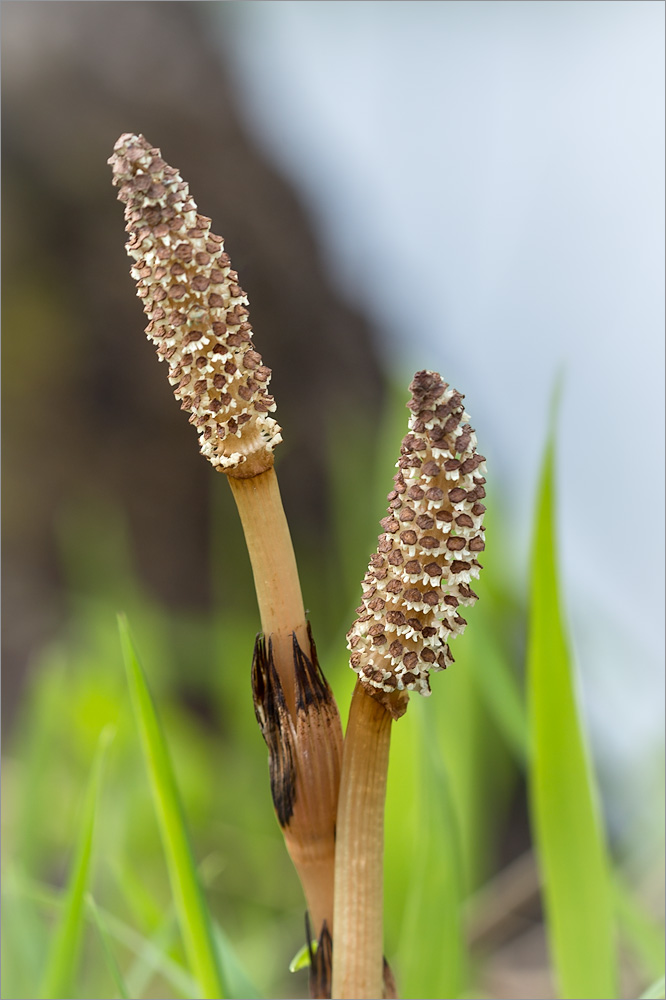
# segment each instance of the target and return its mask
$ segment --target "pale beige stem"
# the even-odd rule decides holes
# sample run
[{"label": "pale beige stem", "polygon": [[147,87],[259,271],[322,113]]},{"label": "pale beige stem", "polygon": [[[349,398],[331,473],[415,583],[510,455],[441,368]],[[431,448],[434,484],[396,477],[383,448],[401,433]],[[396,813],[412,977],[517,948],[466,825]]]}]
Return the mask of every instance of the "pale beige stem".
[{"label": "pale beige stem", "polygon": [[307,649],[309,644],[306,619],[294,551],[274,468],[272,467],[250,478],[228,478],[241,520],[252,567],[263,633],[272,640],[274,661],[291,715],[295,713],[295,687],[292,632],[302,648]]},{"label": "pale beige stem", "polygon": [[[317,748],[320,758],[313,761],[316,774],[306,779],[299,772],[300,786],[310,808],[314,803],[315,809],[308,808],[306,829],[299,829],[299,817],[283,831],[288,851],[302,884],[312,925],[318,936],[325,921],[329,931],[333,935],[333,911],[334,889],[333,878],[335,854],[335,814],[331,815],[330,803],[337,804],[338,786],[325,788],[320,792],[314,788],[314,779],[326,769],[327,757],[330,761],[329,774],[323,777],[339,778],[339,747],[333,741],[329,752],[320,743]],[[316,808],[319,801],[327,807],[325,812]]]},{"label": "pale beige stem", "polygon": [[333,952],[333,999],[377,1000],[383,995],[383,869],[384,811],[392,716],[385,707],[367,692],[359,681],[354,691],[344,746],[337,821],[334,920],[335,932]]},{"label": "pale beige stem", "polygon": [[[228,477],[241,520],[251,562],[265,643],[260,659],[255,661],[259,682],[255,695],[255,707],[268,745],[274,802],[286,845],[301,881],[316,938],[325,930],[330,935],[333,929],[333,889],[336,810],[342,752],[342,732],[338,710],[331,692],[319,670],[306,619],[294,551],[273,467],[244,478]],[[325,968],[323,950],[319,970],[321,983],[330,984],[330,964]],[[271,676],[271,666],[279,678],[280,694],[275,690]]]}]

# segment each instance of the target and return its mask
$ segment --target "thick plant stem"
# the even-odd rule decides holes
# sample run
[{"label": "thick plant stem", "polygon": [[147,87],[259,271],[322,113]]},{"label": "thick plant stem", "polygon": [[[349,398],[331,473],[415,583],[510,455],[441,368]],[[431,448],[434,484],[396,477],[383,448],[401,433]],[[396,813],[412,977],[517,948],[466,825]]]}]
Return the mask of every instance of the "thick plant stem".
[{"label": "thick plant stem", "polygon": [[384,812],[392,716],[384,706],[357,683],[353,696],[345,739],[338,811],[336,848],[333,967],[333,999],[377,1000],[383,995],[383,868]]},{"label": "thick plant stem", "polygon": [[274,663],[292,717],[295,712],[295,681],[293,659],[293,633],[302,649],[309,648],[308,631],[294,551],[274,468],[272,467],[250,478],[228,477],[241,520],[252,567],[263,633],[272,642]]},{"label": "thick plant stem", "polygon": [[303,886],[312,926],[320,946],[314,956],[311,971],[312,996],[330,997],[336,812],[342,752],[342,731],[338,710],[332,693],[319,666],[315,646],[307,624],[293,547],[273,467],[246,478],[228,477],[241,520],[251,561],[263,633],[256,642],[252,674],[255,712],[269,751],[269,764],[273,801],[287,848]]},{"label": "thick plant stem", "polygon": [[332,692],[319,666],[315,647],[310,637],[306,652],[293,640],[293,665],[296,681],[296,720],[289,713],[273,659],[271,645],[260,636],[255,646],[252,673],[255,712],[269,750],[269,766],[273,801],[288,851],[297,870],[306,896],[311,922],[319,938],[325,923],[328,934],[332,934],[335,839],[335,828],[342,748],[342,733],[339,715]]}]

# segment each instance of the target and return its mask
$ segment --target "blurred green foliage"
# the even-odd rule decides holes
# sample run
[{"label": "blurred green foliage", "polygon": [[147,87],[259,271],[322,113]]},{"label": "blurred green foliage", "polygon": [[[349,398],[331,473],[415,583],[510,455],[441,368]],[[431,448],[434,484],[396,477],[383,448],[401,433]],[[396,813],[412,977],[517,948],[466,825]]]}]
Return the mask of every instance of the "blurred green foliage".
[{"label": "blurred green foliage", "polygon": [[[58,951],[76,985],[69,997],[201,997],[183,946],[122,661],[115,614],[126,613],[163,728],[223,967],[233,997],[307,995],[307,973],[289,974],[288,963],[304,942],[304,902],[272,810],[264,745],[254,719],[249,674],[257,617],[239,524],[223,476],[212,479],[215,613],[165,612],[138,583],[120,512],[82,505],[61,524],[62,558],[67,569],[70,606],[67,629],[39,656],[4,759],[2,997],[34,997],[44,982],[49,996],[60,996],[47,965]],[[531,760],[522,670],[526,638],[526,594],[514,592],[498,498],[490,496],[480,597],[465,635],[454,644],[455,666],[434,677],[432,699],[415,699],[393,733],[386,817],[385,942],[402,997],[484,996],[486,954],[470,945],[470,906],[503,862],[512,804],[520,794]],[[297,552],[321,661],[345,719],[353,686],[344,638],[376,534],[405,421],[402,405],[391,405],[380,451],[371,457],[361,428],[335,427],[329,436],[331,495],[338,526],[337,562],[328,566],[317,551]],[[659,927],[615,880],[615,916],[631,951],[630,970],[643,989],[664,971]],[[110,726],[115,732],[98,790],[90,870],[82,871],[82,847],[91,837],[90,798],[84,807],[85,789],[101,735]],[[69,956],[62,949],[63,926],[71,928]],[[77,920],[84,932],[80,960],[76,956]],[[592,771],[577,774],[594,795]]]},{"label": "blurred green foliage", "polygon": [[580,996],[616,997],[618,989],[609,865],[598,798],[577,701],[571,655],[559,593],[555,521],[555,474],[554,441],[548,442],[538,494],[532,560],[528,668],[528,713],[530,736],[530,786],[536,844],[539,851],[552,957],[561,995],[573,999]]}]

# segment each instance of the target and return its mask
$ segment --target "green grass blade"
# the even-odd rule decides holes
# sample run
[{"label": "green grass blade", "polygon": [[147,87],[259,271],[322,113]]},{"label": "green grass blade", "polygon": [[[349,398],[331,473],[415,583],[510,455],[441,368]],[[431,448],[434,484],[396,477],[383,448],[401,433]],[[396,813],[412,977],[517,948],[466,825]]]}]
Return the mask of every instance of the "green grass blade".
[{"label": "green grass blade", "polygon": [[[118,866],[117,873],[126,900],[132,909],[139,912],[140,921],[153,930],[144,950],[138,954],[136,961],[127,973],[127,983],[131,993],[141,995],[146,989],[153,975],[158,971],[166,977],[165,969],[160,969],[160,955],[167,955],[178,932],[178,927],[173,906],[157,911],[157,906],[126,863]],[[218,924],[213,922],[213,931],[216,944],[225,975],[227,991],[230,997],[242,997],[248,1000],[258,1000],[260,994],[248,976],[229,939]]]},{"label": "green grass blade", "polygon": [[85,800],[82,822],[66,892],[63,910],[59,920],[51,946],[40,993],[42,998],[67,998],[75,995],[74,985],[84,923],[84,907],[90,872],[94,835],[95,819],[105,753],[112,735],[111,730],[107,728],[101,735]]},{"label": "green grass blade", "polygon": [[[136,958],[126,972],[126,977],[130,991],[134,995],[141,996],[146,992],[149,984],[155,975],[158,974],[169,980],[185,996],[191,997],[196,994],[197,988],[193,978],[181,967],[172,954],[172,947],[179,935],[178,926],[172,906],[167,908],[162,922],[158,924],[139,949],[134,949]],[[191,979],[191,984],[188,988],[176,969]],[[175,971],[176,979],[172,978]]]},{"label": "green grass blade", "polygon": [[119,628],[127,676],[136,722],[139,732],[158,821],[176,913],[191,971],[198,982],[203,1000],[215,1000],[226,995],[220,960],[214,939],[211,920],[198,877],[183,810],[167,746],[144,674],[135,652],[125,617],[119,616]]},{"label": "green grass blade", "polygon": [[489,713],[494,720],[519,764],[525,768],[527,759],[527,722],[524,704],[519,684],[503,651],[491,629],[491,623],[487,618],[484,622],[482,613],[480,622],[477,618],[466,636],[467,656],[476,685]]},{"label": "green grass blade", "polygon": [[[101,915],[109,935],[135,955],[141,964],[150,966],[150,972],[146,982],[155,973],[166,979],[175,991],[188,998],[195,998],[199,995],[197,985],[190,974],[167,954],[166,947],[171,941],[175,931],[175,920],[168,915],[164,924],[150,939],[138,932],[125,922],[98,905],[97,909]],[[16,881],[16,897],[11,897],[12,911],[15,898],[27,900],[41,910],[51,913],[61,914],[63,903],[59,893],[49,886],[14,873]],[[137,987],[127,976],[129,995],[140,996],[144,987]],[[7,935],[7,929],[3,928],[3,942]],[[3,990],[5,985],[5,970],[3,966]],[[32,996],[31,992],[25,992],[24,996]],[[174,928],[165,926],[173,922]]]},{"label": "green grass blade", "polygon": [[120,919],[98,907],[110,935],[135,955],[139,964],[142,977],[141,982],[137,983],[137,967],[133,967],[125,977],[130,996],[135,997],[141,996],[153,975],[159,975],[166,980],[175,991],[186,998],[198,998],[199,994],[196,982],[186,969],[168,955],[163,938],[167,938],[167,946],[173,937],[170,927],[168,936],[159,932],[148,939]]},{"label": "green grass blade", "polygon": [[233,945],[219,924],[215,923],[214,930],[217,945],[224,962],[224,966],[229,985],[229,996],[233,998],[243,998],[243,1000],[261,1000],[261,994],[250,978],[244,966],[239,959]]},{"label": "green grass blade", "polygon": [[88,894],[86,900],[94,921],[98,930],[106,960],[109,967],[110,972],[115,983],[121,1000],[129,1000],[130,995],[115,957],[109,940],[109,936],[105,921],[98,908],[92,895]]},{"label": "green grass blade", "polygon": [[646,975],[654,979],[664,971],[665,955],[664,929],[663,922],[657,923],[644,909],[617,873],[612,880],[612,889],[615,907],[620,929],[627,942],[641,963]]},{"label": "green grass blade", "polygon": [[435,721],[430,706],[415,702],[401,725],[411,727],[412,733],[404,732],[403,737],[412,735],[414,751],[410,758],[412,780],[416,782],[414,822],[417,834],[410,860],[410,884],[404,908],[402,930],[400,936],[397,975],[401,995],[408,998],[429,997],[458,997],[463,989],[466,975],[466,957],[462,931],[461,910],[463,891],[463,866],[458,823],[447,774],[439,751]]},{"label": "green grass blade", "polygon": [[560,994],[566,998],[612,998],[617,995],[613,916],[608,862],[593,775],[578,710],[569,642],[560,605],[555,531],[554,448],[552,440],[547,445],[538,494],[535,535],[533,543],[528,652],[528,709],[532,759],[528,783],[533,830],[541,869],[550,950]]},{"label": "green grass blade", "polygon": [[115,880],[137,926],[145,933],[149,933],[162,923],[164,916],[164,909],[151,894],[142,881],[132,869],[125,859],[117,860],[114,868]]},{"label": "green grass blade", "polygon": [[42,914],[38,912],[34,900],[28,899],[21,890],[20,877],[14,866],[9,864],[2,871],[2,885],[0,953],[1,993],[2,998],[32,997],[36,995],[43,971],[44,956],[47,944],[46,926]]},{"label": "green grass blade", "polygon": [[[136,958],[126,973],[128,988],[133,995],[141,996],[146,990],[153,976],[158,972],[169,979],[168,971],[160,968],[162,954],[173,961],[173,945],[180,934],[173,905],[161,908],[125,860],[116,865],[116,878],[123,897],[138,927],[145,936],[146,946],[136,953]],[[194,995],[196,988],[192,991],[181,989],[183,995]]]}]

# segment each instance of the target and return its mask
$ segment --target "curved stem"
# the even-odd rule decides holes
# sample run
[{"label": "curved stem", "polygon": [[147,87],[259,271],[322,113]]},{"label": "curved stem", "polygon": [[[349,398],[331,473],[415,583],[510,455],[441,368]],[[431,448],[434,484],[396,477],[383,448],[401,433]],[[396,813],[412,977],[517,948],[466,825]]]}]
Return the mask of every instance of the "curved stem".
[{"label": "curved stem", "polygon": [[274,662],[290,712],[293,717],[295,710],[295,686],[292,632],[303,650],[309,647],[307,624],[292,541],[284,511],[275,470],[271,468],[250,478],[236,478],[230,475],[228,479],[241,519],[252,567],[263,633],[272,640]]},{"label": "curved stem", "polygon": [[[336,811],[342,751],[342,731],[338,708],[318,664],[315,647],[307,625],[293,546],[280,495],[276,474],[272,467],[249,478],[228,477],[242,523],[252,567],[263,633],[257,644],[253,666],[253,688],[256,711],[269,752],[273,799],[285,842],[301,882],[317,939],[330,941],[333,925],[333,894]],[[321,950],[317,965],[322,995],[329,996],[330,948]]]}]

